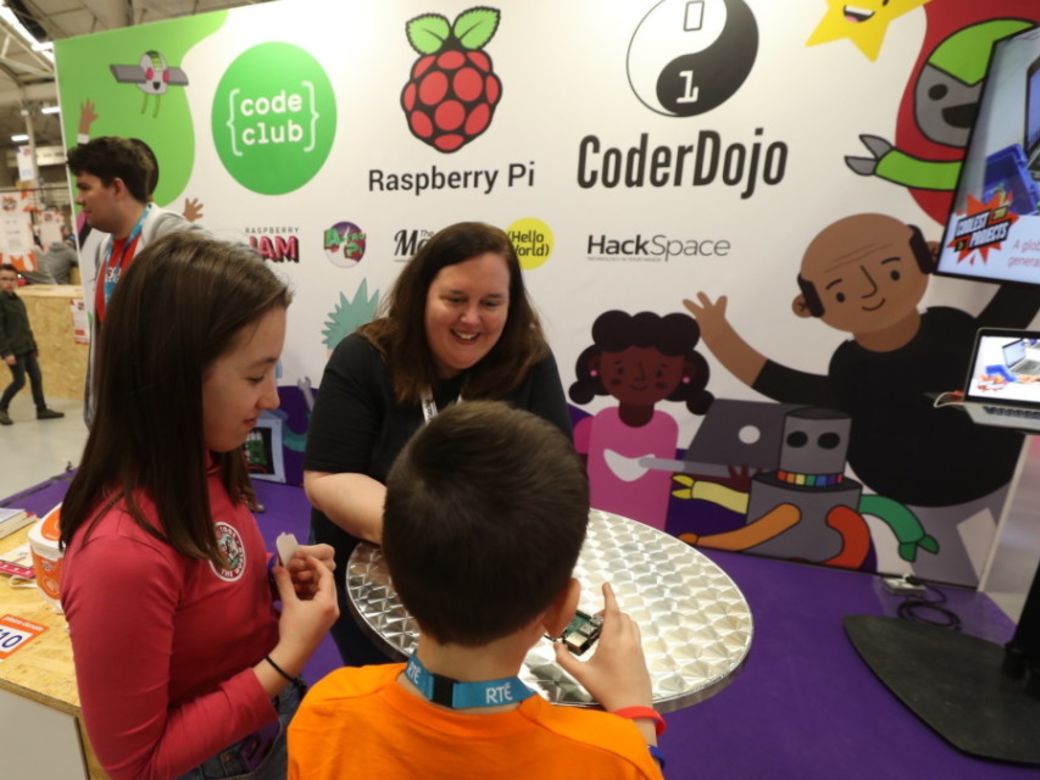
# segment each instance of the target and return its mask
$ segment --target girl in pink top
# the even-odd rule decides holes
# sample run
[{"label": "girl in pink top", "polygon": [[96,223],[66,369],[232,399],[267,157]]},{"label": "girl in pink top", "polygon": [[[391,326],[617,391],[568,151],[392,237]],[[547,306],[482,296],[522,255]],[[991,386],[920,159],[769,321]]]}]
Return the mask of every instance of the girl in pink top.
[{"label": "girl in pink top", "polygon": [[675,312],[662,317],[650,311],[631,315],[614,309],[600,315],[592,326],[594,344],[583,351],[576,362],[577,381],[568,390],[572,402],[586,404],[596,395],[612,395],[619,403],[581,421],[573,428],[576,450],[587,458],[591,506],[637,520],[661,530],[665,528],[672,473],[640,464],[643,457],[670,459],[675,458],[679,426],[670,414],[654,409],[661,400],[684,401],[689,412],[704,415],[714,397],[705,390],[710,374],[706,360],[694,349],[699,339],[699,328],[693,317]]},{"label": "girl in pink top", "polygon": [[[260,530],[244,503],[246,475],[241,447],[261,412],[278,406],[274,372],[283,344],[289,292],[260,259],[243,248],[182,233],[149,245],[131,265],[110,301],[96,372],[97,412],[81,462],[62,506],[61,529],[65,552],[61,599],[68,620],[85,727],[97,757],[112,778],[233,777],[267,778],[285,776],[284,729],[301,695],[296,677],[338,613],[332,577],[332,549],[326,545],[303,546],[285,568],[269,565]],[[275,596],[283,602],[280,615],[274,608]]]}]

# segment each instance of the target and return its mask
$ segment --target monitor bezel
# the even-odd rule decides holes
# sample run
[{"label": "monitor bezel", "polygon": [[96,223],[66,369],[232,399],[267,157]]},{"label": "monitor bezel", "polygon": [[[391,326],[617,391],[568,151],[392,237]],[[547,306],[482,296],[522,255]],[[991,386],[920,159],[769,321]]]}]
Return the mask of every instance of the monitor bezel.
[{"label": "monitor bezel", "polygon": [[[1038,103],[1037,110],[1040,115],[1040,55],[1028,67],[1026,73],[1026,93],[1023,144],[1023,148],[1028,166],[1031,159],[1040,147],[1040,125],[1037,129],[1036,141],[1029,147],[1030,113],[1030,100],[1032,93],[1033,79],[1037,80]],[[1014,35],[1002,39],[998,43],[1021,34],[1029,31],[1021,31]]]},{"label": "monitor bezel", "polygon": [[[978,403],[982,404],[1040,410],[1040,400],[1035,402],[1012,399],[1006,399],[1000,396],[971,394],[972,381],[975,371],[975,367],[983,338],[992,338],[1026,339],[1033,338],[1040,340],[1040,331],[1006,328],[980,328],[977,332],[969,363],[963,391],[965,402]],[[1040,395],[1040,386],[1037,393]]]},{"label": "monitor bezel", "polygon": [[[971,126],[958,173],[956,185],[952,193],[950,208],[943,226],[942,236],[934,260],[932,274],[936,276],[960,279],[988,284],[1003,285],[1010,285],[1018,287],[1039,287],[1040,282],[1029,282],[1018,279],[989,276],[981,276],[940,269],[939,263],[944,248],[952,237],[951,232],[955,228],[956,222],[953,218],[961,185],[966,174],[966,164],[972,144],[975,138],[978,125],[978,113]],[[979,96],[979,111],[985,102],[987,92],[992,88],[993,80],[989,71],[999,47],[1021,36],[1040,34],[1040,23],[1036,26],[1015,32],[996,40],[991,48],[985,71],[986,75]],[[1023,142],[1022,149],[1026,155],[1028,164],[1028,153]],[[1039,56],[1030,67],[1040,62]],[[1028,75],[1025,87],[1028,91]]]}]

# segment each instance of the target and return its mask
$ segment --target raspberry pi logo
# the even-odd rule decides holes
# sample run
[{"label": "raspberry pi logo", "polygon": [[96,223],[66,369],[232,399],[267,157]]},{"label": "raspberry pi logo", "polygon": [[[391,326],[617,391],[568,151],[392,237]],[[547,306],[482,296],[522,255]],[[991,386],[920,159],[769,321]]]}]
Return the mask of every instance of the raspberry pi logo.
[{"label": "raspberry pi logo", "polygon": [[411,77],[402,91],[401,100],[410,130],[415,137],[442,152],[452,153],[482,134],[489,126],[502,92],[501,82],[493,70],[491,58],[483,49],[497,31],[501,12],[490,7],[475,7],[461,13],[452,24],[441,14],[425,14],[412,19],[405,25],[409,43],[421,55],[411,68]]}]

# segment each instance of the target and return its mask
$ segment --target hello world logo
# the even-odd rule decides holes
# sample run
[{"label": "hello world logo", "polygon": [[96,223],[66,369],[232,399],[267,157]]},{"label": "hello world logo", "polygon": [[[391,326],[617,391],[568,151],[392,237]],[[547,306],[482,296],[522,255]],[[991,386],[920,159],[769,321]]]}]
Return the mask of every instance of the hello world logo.
[{"label": "hello world logo", "polygon": [[290,44],[273,42],[259,45],[244,52],[233,61],[219,82],[214,98],[212,113],[212,133],[220,160],[233,178],[249,190],[266,195],[280,195],[296,190],[312,179],[322,167],[330,152],[336,129],[336,105],[332,86],[321,64],[304,49]]},{"label": "hello world logo", "polygon": [[489,126],[502,93],[501,81],[494,72],[491,58],[483,49],[496,33],[500,19],[500,10],[488,7],[475,7],[461,13],[452,24],[441,14],[424,14],[406,22],[406,33],[409,43],[421,55],[412,66],[409,80],[402,90],[401,102],[411,133],[421,141],[444,153],[453,153],[481,135]]},{"label": "hello world logo", "polygon": [[523,217],[512,223],[505,231],[513,246],[521,266],[526,271],[534,269],[547,262],[552,252],[555,241],[553,233],[548,224],[542,220],[535,217]]},{"label": "hello world logo", "polygon": [[719,106],[736,93],[748,76],[756,59],[758,47],[758,28],[754,16],[744,0],[662,0],[651,9],[637,26],[629,45],[626,66],[630,86],[639,100],[650,110],[667,116],[686,117],[703,114]]}]

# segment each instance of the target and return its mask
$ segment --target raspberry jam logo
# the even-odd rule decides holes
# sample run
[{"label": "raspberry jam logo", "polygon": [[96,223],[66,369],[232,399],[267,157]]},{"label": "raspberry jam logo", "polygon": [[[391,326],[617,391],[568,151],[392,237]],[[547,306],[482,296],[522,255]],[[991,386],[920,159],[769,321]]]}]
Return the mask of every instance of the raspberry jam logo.
[{"label": "raspberry jam logo", "polygon": [[343,268],[350,268],[358,264],[364,256],[367,238],[366,233],[354,223],[346,221],[340,221],[324,231],[323,247],[327,258],[333,265]]},{"label": "raspberry jam logo", "polygon": [[502,92],[501,82],[494,72],[491,58],[483,49],[496,32],[500,17],[499,10],[487,7],[474,7],[460,14],[452,24],[441,14],[423,14],[406,23],[406,33],[410,44],[421,55],[411,68],[411,78],[403,88],[401,102],[410,130],[415,137],[442,152],[452,153],[482,134],[489,126]]},{"label": "raspberry jam logo", "polygon": [[686,117],[706,113],[728,100],[741,86],[749,74],[756,58],[758,46],[758,30],[754,16],[744,0],[662,0],[649,11],[639,24],[629,44],[626,66],[630,86],[640,101],[652,111],[669,116]]},{"label": "raspberry jam logo", "polygon": [[209,565],[216,576],[225,581],[232,582],[241,578],[245,570],[246,562],[246,555],[244,543],[237,529],[225,522],[219,521],[214,524],[214,529],[218,547],[223,556],[226,565],[218,568],[211,560]]},{"label": "raspberry jam logo", "polygon": [[266,261],[278,263],[287,262],[300,263],[299,227],[261,225],[245,227],[250,248]]}]

